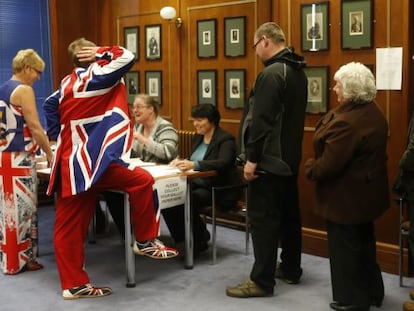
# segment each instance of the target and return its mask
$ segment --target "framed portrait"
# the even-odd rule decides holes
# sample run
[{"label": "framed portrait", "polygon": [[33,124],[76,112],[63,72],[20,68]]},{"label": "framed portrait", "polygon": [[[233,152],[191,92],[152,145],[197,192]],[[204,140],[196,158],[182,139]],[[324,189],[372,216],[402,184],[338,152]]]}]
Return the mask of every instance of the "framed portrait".
[{"label": "framed portrait", "polygon": [[139,72],[137,71],[131,71],[125,74],[125,82],[127,95],[127,99],[129,104],[133,104],[135,96],[135,95],[140,93],[140,86],[139,88],[140,83],[139,76]]},{"label": "framed portrait", "polygon": [[225,56],[232,57],[245,56],[245,23],[246,17],[242,16],[240,17],[233,17],[224,19],[224,32],[225,34],[224,38]]},{"label": "framed portrait", "polygon": [[245,96],[245,79],[246,71],[243,69],[234,69],[230,70],[224,70],[225,82],[225,107],[231,109],[236,109],[243,108],[244,104]]},{"label": "framed portrait", "polygon": [[329,66],[316,66],[314,67],[306,67],[304,68],[308,81],[308,100],[306,108],[306,112],[310,114],[322,114],[328,112],[328,95],[329,83],[328,79],[329,75]]},{"label": "framed portrait", "polygon": [[124,47],[128,50],[134,54],[136,60],[139,60],[139,27],[137,26],[135,27],[128,27],[124,28]]},{"label": "framed portrait", "polygon": [[162,71],[146,71],[145,74],[145,93],[149,95],[150,96],[154,97],[160,106],[162,105]]},{"label": "framed portrait", "polygon": [[216,23],[217,23],[216,19],[210,19],[206,20],[201,20],[197,21],[197,54],[199,58],[209,58],[216,57],[217,53],[216,38]]},{"label": "framed portrait", "polygon": [[162,55],[161,53],[162,49],[161,42],[162,37],[161,36],[161,26],[160,24],[156,24],[154,25],[146,25],[145,28],[145,51],[146,59],[149,60],[160,60]]},{"label": "framed portrait", "polygon": [[373,44],[373,0],[342,0],[341,5],[341,45],[342,49],[367,49],[372,48]]},{"label": "framed portrait", "polygon": [[216,70],[197,70],[197,82],[198,104],[204,103],[208,103],[212,104],[216,107],[217,98],[216,94],[217,90],[217,82],[216,78],[217,74]]},{"label": "framed portrait", "polygon": [[312,51],[329,50],[329,2],[321,2],[309,4],[301,4],[301,47],[303,51]]}]

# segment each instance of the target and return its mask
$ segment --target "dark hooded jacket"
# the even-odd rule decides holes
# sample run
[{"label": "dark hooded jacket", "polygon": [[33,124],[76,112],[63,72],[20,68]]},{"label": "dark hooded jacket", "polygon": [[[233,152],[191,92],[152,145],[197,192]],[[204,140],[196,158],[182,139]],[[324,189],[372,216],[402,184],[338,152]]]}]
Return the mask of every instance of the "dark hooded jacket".
[{"label": "dark hooded jacket", "polygon": [[292,48],[287,47],[269,59],[264,62],[265,68],[257,77],[249,97],[248,104],[241,130],[241,158],[258,164],[257,170],[277,175],[289,176],[298,174],[301,157],[304,122],[307,99],[307,78],[304,72],[305,63],[304,58],[294,53]]}]

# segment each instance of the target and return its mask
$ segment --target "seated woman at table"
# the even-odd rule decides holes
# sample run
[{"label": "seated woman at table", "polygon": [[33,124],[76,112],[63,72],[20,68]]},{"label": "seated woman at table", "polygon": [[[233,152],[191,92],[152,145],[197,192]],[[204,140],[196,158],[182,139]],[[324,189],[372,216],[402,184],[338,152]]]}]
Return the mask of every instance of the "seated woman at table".
[{"label": "seated woman at table", "polygon": [[[176,159],[170,163],[183,171],[192,170],[203,171],[214,170],[218,172],[217,176],[210,178],[203,178],[195,179],[192,183],[193,233],[195,254],[203,251],[208,248],[208,242],[210,235],[206,228],[206,225],[201,218],[199,212],[200,208],[212,205],[212,186],[222,186],[239,184],[241,181],[235,162],[236,156],[236,147],[235,138],[229,133],[219,127],[220,118],[220,114],[216,107],[210,104],[200,104],[192,108],[191,115],[196,132],[193,142],[193,148],[190,159]],[[164,210],[163,216],[174,240],[177,243],[184,241],[184,210],[182,205],[178,207]],[[221,209],[229,210],[235,207],[239,198],[241,197],[241,189],[219,193],[217,197],[217,202]]]},{"label": "seated woman at table", "polygon": [[[135,98],[132,109],[132,116],[134,120],[134,139],[131,152],[131,158],[139,158],[145,162],[151,162],[167,164],[177,157],[178,149],[178,137],[177,132],[173,125],[168,121],[159,116],[159,106],[157,101],[152,97],[146,94],[138,94]],[[124,235],[124,208],[117,208],[123,205],[123,195],[111,192],[104,192],[103,194],[113,219],[123,237]]]}]

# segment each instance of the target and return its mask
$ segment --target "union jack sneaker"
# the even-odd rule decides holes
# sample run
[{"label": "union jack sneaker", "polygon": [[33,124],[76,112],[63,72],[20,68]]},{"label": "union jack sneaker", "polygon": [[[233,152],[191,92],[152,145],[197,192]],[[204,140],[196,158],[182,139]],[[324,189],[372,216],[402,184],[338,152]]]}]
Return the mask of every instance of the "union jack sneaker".
[{"label": "union jack sneaker", "polygon": [[176,257],[179,253],[178,250],[165,246],[161,241],[157,239],[153,239],[148,241],[144,243],[135,242],[133,248],[134,254],[141,255],[149,257],[153,259],[168,259]]},{"label": "union jack sneaker", "polygon": [[96,287],[90,284],[86,284],[81,286],[63,290],[62,295],[64,300],[71,300],[81,298],[97,298],[105,296],[112,294],[112,289],[109,287]]}]

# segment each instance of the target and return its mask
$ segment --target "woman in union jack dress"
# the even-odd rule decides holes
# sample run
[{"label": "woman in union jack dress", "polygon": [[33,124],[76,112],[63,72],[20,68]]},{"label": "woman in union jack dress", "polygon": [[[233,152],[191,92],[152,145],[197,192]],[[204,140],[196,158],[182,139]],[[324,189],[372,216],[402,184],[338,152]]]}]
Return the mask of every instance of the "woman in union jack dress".
[{"label": "woman in union jack dress", "polygon": [[45,153],[49,164],[52,159],[52,153],[47,136],[39,120],[35,99],[35,95],[32,86],[35,81],[39,79],[41,74],[45,67],[45,63],[33,49],[19,50],[12,62],[12,78],[0,85],[0,265],[4,274],[14,274],[24,271],[35,271],[44,267],[36,261],[37,247],[37,181],[35,167],[35,153],[39,146]]}]

